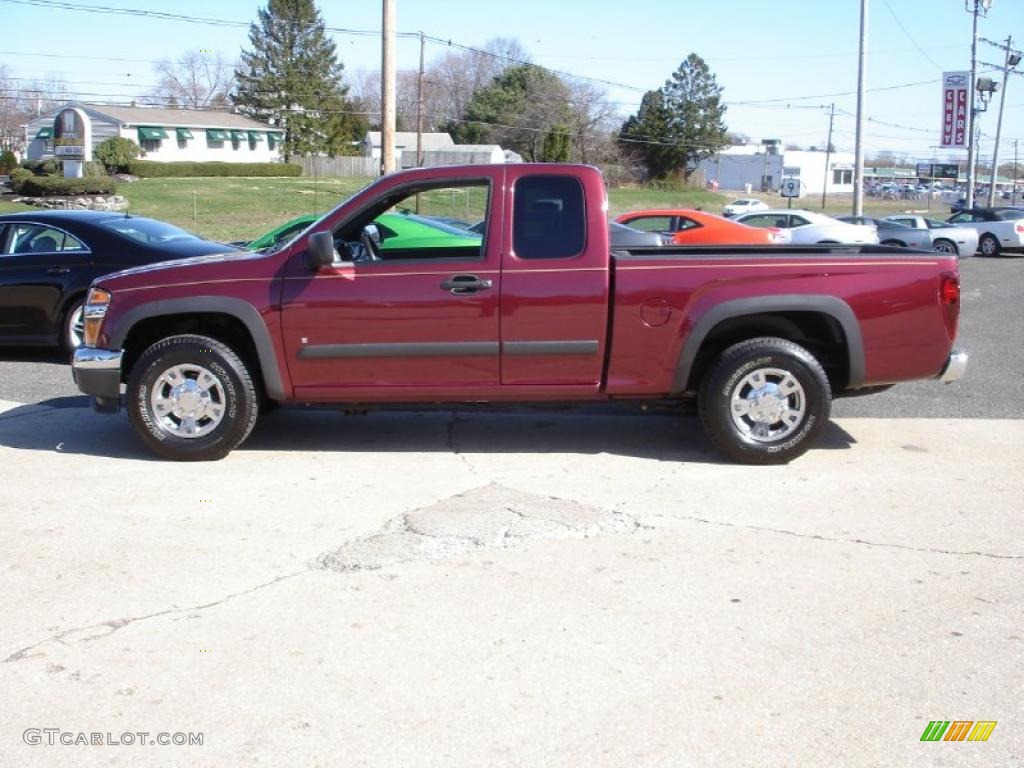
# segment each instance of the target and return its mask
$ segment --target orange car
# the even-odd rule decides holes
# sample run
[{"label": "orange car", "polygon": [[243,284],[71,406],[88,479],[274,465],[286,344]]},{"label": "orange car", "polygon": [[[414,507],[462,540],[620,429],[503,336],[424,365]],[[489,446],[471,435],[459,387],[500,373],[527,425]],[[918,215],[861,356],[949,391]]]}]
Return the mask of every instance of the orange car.
[{"label": "orange car", "polygon": [[776,244],[784,241],[784,237],[778,229],[751,227],[714,214],[692,209],[673,209],[669,210],[645,210],[628,212],[617,217],[615,221],[643,231],[653,231],[673,236],[675,244],[704,244],[747,245]]}]

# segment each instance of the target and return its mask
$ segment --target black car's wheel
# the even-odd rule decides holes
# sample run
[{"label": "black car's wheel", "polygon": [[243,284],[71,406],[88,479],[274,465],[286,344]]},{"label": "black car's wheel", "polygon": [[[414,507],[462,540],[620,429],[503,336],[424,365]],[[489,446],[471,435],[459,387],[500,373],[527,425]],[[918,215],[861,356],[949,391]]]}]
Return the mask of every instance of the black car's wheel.
[{"label": "black car's wheel", "polygon": [[84,299],[78,299],[69,306],[62,317],[61,326],[61,345],[63,350],[68,353],[72,353],[83,343],[84,331]]},{"label": "black car's wheel", "polygon": [[175,460],[213,460],[222,458],[246,439],[255,424],[259,409],[259,398],[254,381],[244,362],[231,348],[212,338],[196,335],[179,335],[160,340],[147,349],[132,368],[126,395],[130,420],[147,447],[163,458]]},{"label": "black car's wheel", "polygon": [[887,239],[881,242],[880,245],[886,246],[899,247],[906,247],[904,243],[898,240]]},{"label": "black car's wheel", "polygon": [[999,255],[1001,248],[998,239],[992,235],[986,233],[980,238],[979,245],[979,250],[982,255],[988,257],[993,257]]},{"label": "black car's wheel", "polygon": [[735,461],[751,464],[779,464],[788,462],[807,451],[828,420],[831,402],[830,386],[822,367],[810,352],[795,343],[774,337],[763,337],[742,342],[724,350],[702,380],[698,396],[699,415],[706,433],[721,450]]},{"label": "black car's wheel", "polygon": [[953,241],[946,239],[938,239],[933,242],[932,249],[935,252],[948,254],[950,255],[959,256],[958,248]]}]

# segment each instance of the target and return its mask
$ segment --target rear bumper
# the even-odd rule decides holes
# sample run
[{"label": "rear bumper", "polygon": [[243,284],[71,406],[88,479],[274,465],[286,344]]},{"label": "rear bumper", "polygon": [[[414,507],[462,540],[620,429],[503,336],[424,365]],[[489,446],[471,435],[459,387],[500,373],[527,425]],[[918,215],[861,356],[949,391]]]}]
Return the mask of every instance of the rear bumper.
[{"label": "rear bumper", "polygon": [[968,361],[968,353],[954,349],[950,354],[945,365],[937,378],[942,382],[947,383],[959,380],[964,375]]},{"label": "rear bumper", "polygon": [[122,350],[110,350],[87,347],[81,347],[74,352],[71,366],[74,380],[81,392],[92,397],[92,406],[96,411],[108,413],[117,413],[120,405],[121,366],[123,354]]}]

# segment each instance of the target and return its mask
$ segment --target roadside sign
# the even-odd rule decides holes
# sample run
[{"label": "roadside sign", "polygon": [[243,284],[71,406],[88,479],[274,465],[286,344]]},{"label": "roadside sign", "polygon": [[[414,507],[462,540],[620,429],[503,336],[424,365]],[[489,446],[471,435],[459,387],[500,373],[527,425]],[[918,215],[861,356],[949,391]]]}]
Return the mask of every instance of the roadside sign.
[{"label": "roadside sign", "polygon": [[943,72],[942,121],[940,146],[946,148],[965,148],[967,144],[967,125],[968,91],[970,80],[970,72],[966,71]]},{"label": "roadside sign", "polygon": [[787,178],[782,181],[780,192],[780,196],[789,198],[800,197],[801,193],[801,183],[799,179],[791,178]]}]

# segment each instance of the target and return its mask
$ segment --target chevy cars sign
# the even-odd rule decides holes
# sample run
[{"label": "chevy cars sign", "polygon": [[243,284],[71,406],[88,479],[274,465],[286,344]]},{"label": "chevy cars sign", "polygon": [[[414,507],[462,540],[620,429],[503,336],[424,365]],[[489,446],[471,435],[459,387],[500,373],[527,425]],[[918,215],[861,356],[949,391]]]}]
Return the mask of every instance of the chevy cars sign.
[{"label": "chevy cars sign", "polygon": [[968,137],[968,92],[970,80],[970,72],[965,71],[945,72],[942,79],[943,89],[942,122],[940,146],[944,148],[966,148]]}]

